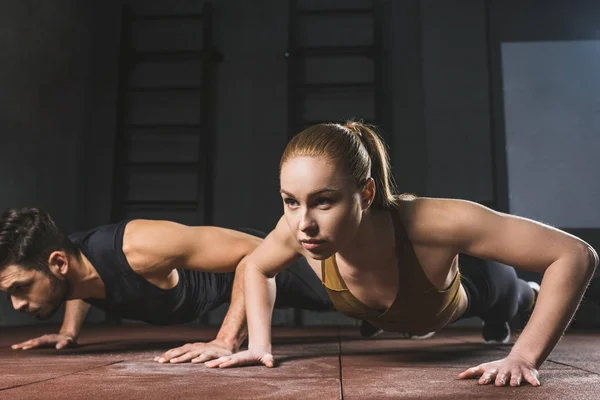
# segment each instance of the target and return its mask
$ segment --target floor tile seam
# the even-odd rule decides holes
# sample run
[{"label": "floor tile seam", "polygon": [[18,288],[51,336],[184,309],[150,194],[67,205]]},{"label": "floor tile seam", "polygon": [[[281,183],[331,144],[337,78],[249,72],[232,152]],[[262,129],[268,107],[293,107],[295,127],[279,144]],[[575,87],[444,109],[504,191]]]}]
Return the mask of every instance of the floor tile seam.
[{"label": "floor tile seam", "polygon": [[101,368],[117,364],[123,362],[122,360],[120,360],[109,363],[95,366],[63,374],[55,376],[48,378],[26,383],[9,386],[10,387],[0,388],[0,392],[27,386],[31,385],[45,382],[61,378],[67,376],[74,375],[83,372],[99,368]]},{"label": "floor tile seam", "polygon": [[[285,376],[266,377],[264,376],[241,376],[224,375],[220,376],[206,376],[208,377],[218,379],[230,379],[234,378],[248,380],[267,380],[270,378],[280,380],[313,380],[317,379],[330,380],[339,380],[339,376],[328,376],[300,377],[295,375]],[[125,376],[130,377],[156,377],[156,374],[113,374],[109,376],[117,376],[121,377]],[[159,376],[162,377],[175,376],[181,378],[181,375],[173,374],[168,375],[162,374]],[[82,374],[88,376],[92,376],[84,373],[88,371],[79,371],[75,374]]]},{"label": "floor tile seam", "polygon": [[596,375],[600,376],[600,373],[595,371],[589,370],[585,368],[574,365],[569,364],[553,360],[554,359],[548,359],[546,360],[547,362],[549,361],[556,364],[566,366],[575,369],[583,371]]},{"label": "floor tile seam", "polygon": [[339,380],[339,396],[340,400],[344,400],[343,378],[343,372],[342,367],[343,369],[342,356],[342,345],[341,328],[338,328],[338,358]]}]

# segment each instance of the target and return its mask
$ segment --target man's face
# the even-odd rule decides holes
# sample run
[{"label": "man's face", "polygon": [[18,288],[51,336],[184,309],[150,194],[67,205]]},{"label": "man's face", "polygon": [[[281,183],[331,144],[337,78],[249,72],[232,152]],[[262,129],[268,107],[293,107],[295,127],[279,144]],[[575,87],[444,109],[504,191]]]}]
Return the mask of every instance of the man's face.
[{"label": "man's face", "polygon": [[47,272],[23,268],[17,265],[8,265],[0,274],[0,290],[6,291],[10,298],[14,309],[18,311],[29,313],[39,319],[50,319],[66,299],[68,294],[68,282],[62,277],[57,277],[48,270]]}]

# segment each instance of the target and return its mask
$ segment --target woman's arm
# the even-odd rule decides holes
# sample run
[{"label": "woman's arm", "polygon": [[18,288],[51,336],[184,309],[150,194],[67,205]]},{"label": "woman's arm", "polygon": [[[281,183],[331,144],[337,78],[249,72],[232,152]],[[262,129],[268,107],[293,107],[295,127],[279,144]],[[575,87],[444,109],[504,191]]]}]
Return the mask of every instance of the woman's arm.
[{"label": "woman's arm", "polygon": [[[453,252],[463,252],[480,258],[493,260],[525,270],[544,273],[541,288],[535,308],[529,322],[515,344],[509,356],[514,360],[519,360],[537,370],[555,346],[567,327],[598,264],[598,255],[588,244],[572,235],[538,222],[493,211],[475,203],[457,200],[444,200],[422,199],[413,203],[413,221],[420,221],[412,228],[422,240],[428,240],[438,245],[451,247]],[[493,375],[504,376],[511,371],[497,371],[501,368],[494,364],[495,374],[488,374],[487,379],[492,381]],[[477,373],[488,373],[479,367]]]},{"label": "woman's arm", "polygon": [[269,367],[274,367],[274,362],[271,353],[271,318],[274,306],[276,294],[275,275],[288,266],[300,256],[298,243],[290,236],[288,226],[282,217],[275,229],[267,237],[250,255],[243,260],[245,271],[245,295],[249,340],[248,351],[238,353],[228,357],[223,357],[205,364],[209,367],[226,367],[262,363]]}]

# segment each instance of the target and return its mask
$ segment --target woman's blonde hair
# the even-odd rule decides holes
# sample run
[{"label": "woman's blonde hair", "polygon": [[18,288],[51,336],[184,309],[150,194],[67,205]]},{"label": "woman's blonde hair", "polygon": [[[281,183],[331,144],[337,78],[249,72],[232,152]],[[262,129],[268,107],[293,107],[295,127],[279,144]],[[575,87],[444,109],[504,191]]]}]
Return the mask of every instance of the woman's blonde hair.
[{"label": "woman's blonde hair", "polygon": [[390,208],[397,203],[396,187],[391,171],[389,156],[384,142],[372,127],[356,121],[349,121],[342,125],[334,123],[319,124],[309,127],[292,138],[285,149],[280,162],[280,169],[288,159],[299,156],[324,157],[342,163],[356,184],[361,190],[369,177],[373,178],[375,185],[375,197],[371,206],[378,209]]}]

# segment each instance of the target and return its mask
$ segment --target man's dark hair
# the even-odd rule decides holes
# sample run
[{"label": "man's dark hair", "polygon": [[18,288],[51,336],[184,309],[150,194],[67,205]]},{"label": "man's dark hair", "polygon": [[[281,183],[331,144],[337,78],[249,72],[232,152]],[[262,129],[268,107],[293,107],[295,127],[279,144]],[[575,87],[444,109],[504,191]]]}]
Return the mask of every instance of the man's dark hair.
[{"label": "man's dark hair", "polygon": [[0,217],[0,271],[13,264],[28,269],[35,269],[47,273],[48,259],[52,252],[62,250],[70,254],[77,254],[77,250],[73,243],[59,230],[50,215],[46,212],[37,208],[22,208],[5,211]]}]

